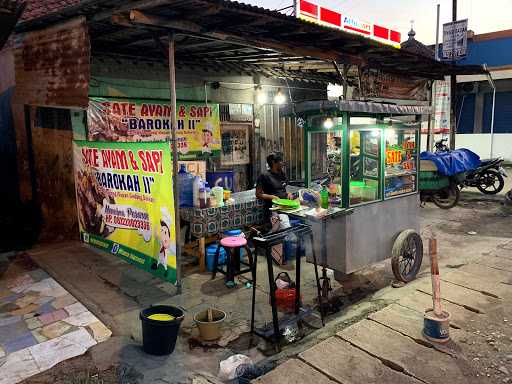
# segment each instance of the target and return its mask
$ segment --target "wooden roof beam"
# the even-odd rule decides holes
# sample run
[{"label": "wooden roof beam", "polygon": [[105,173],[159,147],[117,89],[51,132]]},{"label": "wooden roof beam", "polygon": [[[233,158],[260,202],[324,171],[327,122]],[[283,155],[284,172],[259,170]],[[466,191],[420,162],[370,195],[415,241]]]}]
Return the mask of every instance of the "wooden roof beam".
[{"label": "wooden roof beam", "polygon": [[260,40],[250,35],[241,34],[235,35],[228,33],[206,31],[201,27],[195,23],[188,21],[178,20],[152,15],[133,9],[130,13],[130,20],[135,23],[189,32],[204,35],[221,40],[239,44],[261,48],[274,49],[278,51],[293,55],[309,56],[327,60],[336,60],[339,62],[347,62],[352,64],[361,65],[363,61],[360,57],[349,55],[344,55],[339,52],[322,49],[318,49],[314,47],[298,47],[287,44],[280,41],[275,41],[270,39]]}]

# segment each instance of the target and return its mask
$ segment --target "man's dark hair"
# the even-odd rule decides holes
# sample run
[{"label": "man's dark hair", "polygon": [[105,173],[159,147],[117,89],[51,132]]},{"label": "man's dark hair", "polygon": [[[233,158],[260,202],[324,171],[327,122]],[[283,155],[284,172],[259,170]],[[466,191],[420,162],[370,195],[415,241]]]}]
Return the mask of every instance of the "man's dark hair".
[{"label": "man's dark hair", "polygon": [[274,152],[268,155],[266,160],[269,167],[272,168],[273,164],[278,162],[283,161],[283,156],[281,152]]}]

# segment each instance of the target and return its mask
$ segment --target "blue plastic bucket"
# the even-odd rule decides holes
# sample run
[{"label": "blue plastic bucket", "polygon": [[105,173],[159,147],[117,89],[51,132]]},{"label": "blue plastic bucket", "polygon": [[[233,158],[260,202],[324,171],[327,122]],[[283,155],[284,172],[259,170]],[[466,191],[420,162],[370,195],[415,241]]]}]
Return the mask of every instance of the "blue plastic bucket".
[{"label": "blue plastic bucket", "polygon": [[237,237],[242,235],[242,230],[240,229],[234,229],[230,230],[227,230],[223,232],[224,237]]},{"label": "blue plastic bucket", "polygon": [[[215,255],[218,247],[218,243],[216,243],[209,245],[206,249],[206,262],[207,270],[211,272],[213,272]],[[217,265],[225,265],[226,261],[226,251],[221,246],[220,250],[219,259],[219,264]]]}]

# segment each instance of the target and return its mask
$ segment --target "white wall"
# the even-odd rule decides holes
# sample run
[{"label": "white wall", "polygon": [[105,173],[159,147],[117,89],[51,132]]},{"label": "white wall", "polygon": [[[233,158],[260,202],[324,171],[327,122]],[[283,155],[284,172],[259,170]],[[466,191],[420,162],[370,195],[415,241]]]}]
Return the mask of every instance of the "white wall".
[{"label": "white wall", "polygon": [[[491,134],[456,134],[456,148],[466,148],[478,154],[483,159],[489,158],[491,156],[490,152]],[[512,133],[510,134],[494,134],[494,140],[493,157],[503,157],[507,163],[512,163]],[[425,150],[426,146],[427,136],[423,134],[422,137],[422,150]],[[440,140],[443,135],[434,135],[434,141]],[[443,136],[448,137],[448,134]]]}]

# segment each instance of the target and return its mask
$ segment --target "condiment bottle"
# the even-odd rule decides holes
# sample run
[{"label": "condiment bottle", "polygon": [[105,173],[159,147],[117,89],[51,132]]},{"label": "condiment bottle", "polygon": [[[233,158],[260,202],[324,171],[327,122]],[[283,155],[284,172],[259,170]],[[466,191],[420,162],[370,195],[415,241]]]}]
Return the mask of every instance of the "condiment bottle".
[{"label": "condiment bottle", "polygon": [[321,191],[320,194],[321,208],[328,209],[329,207],[329,194],[325,186],[324,186]]}]

